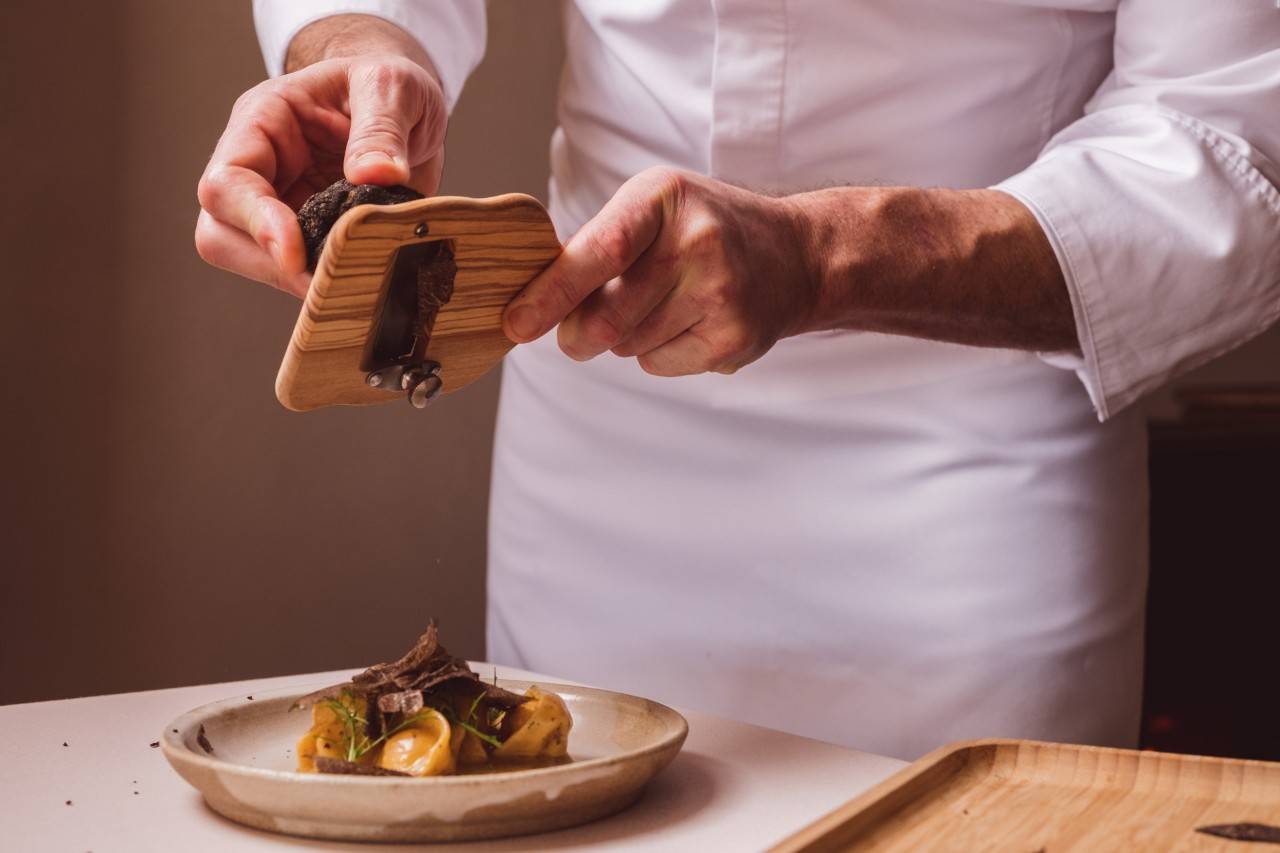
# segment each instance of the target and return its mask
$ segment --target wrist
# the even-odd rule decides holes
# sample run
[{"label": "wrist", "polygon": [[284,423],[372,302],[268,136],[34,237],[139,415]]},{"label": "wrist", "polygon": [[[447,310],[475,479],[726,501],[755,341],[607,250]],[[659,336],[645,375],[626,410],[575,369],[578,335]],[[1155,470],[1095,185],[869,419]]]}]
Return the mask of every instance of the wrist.
[{"label": "wrist", "polygon": [[995,190],[892,188],[836,188],[792,197],[792,204],[800,213],[807,269],[817,297],[804,331],[843,329],[897,334],[973,345],[1042,350],[1075,348],[1075,332],[1069,297],[1055,256],[1034,216],[1013,197]]},{"label": "wrist", "polygon": [[903,251],[903,241],[893,235],[893,219],[901,220],[905,211],[919,204],[916,194],[924,192],[913,188],[847,187],[812,191],[785,198],[792,211],[805,279],[804,291],[814,295],[800,332],[809,332],[839,329],[873,330],[872,308],[884,290],[893,288],[892,280],[903,276],[909,267],[929,264],[929,260],[908,259]]}]

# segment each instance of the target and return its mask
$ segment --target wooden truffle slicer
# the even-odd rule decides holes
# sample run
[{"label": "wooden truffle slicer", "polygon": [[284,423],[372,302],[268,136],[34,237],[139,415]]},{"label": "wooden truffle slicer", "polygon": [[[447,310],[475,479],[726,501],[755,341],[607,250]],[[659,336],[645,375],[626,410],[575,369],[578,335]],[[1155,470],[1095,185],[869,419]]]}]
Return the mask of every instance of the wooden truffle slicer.
[{"label": "wooden truffle slicer", "polygon": [[276,380],[278,401],[291,410],[304,411],[332,405],[373,405],[404,395],[419,409],[436,396],[460,389],[490,371],[514,344],[501,331],[500,318],[507,303],[558,255],[561,248],[546,210],[536,199],[519,193],[484,199],[437,197],[384,206],[360,205],[342,215],[329,232]]}]

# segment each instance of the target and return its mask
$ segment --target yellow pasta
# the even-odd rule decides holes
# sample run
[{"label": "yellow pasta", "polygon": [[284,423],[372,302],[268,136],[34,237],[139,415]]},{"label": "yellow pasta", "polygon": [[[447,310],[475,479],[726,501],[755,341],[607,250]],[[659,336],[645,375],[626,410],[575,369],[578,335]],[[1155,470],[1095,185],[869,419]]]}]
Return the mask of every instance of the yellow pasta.
[{"label": "yellow pasta", "polygon": [[532,685],[525,693],[530,699],[509,712],[510,720],[504,722],[504,727],[511,732],[493,752],[493,758],[503,760],[523,760],[559,758],[567,754],[568,735],[572,725],[572,719],[563,701],[557,694],[543,691]]},{"label": "yellow pasta", "polygon": [[530,686],[522,696],[493,683],[484,683],[462,659],[451,656],[439,642],[437,629],[433,621],[411,650],[396,661],[377,664],[354,676],[349,682],[300,697],[294,708],[311,708],[311,726],[297,743],[297,768],[302,772],[378,775],[436,776],[462,772],[511,769],[512,764],[555,763],[566,761],[572,718],[560,696]]},{"label": "yellow pasta", "polygon": [[[299,740],[296,746],[299,772],[316,772],[314,759],[317,755],[338,759],[347,759],[352,731],[339,711],[326,703],[319,703],[312,707],[312,727]],[[364,717],[366,706],[363,698],[344,692],[337,701],[350,713],[358,717]]]},{"label": "yellow pasta", "polygon": [[382,746],[378,765],[384,769],[420,776],[448,775],[454,772],[456,767],[452,744],[452,734],[450,724],[441,713],[432,709],[421,712],[415,721],[389,737]]}]

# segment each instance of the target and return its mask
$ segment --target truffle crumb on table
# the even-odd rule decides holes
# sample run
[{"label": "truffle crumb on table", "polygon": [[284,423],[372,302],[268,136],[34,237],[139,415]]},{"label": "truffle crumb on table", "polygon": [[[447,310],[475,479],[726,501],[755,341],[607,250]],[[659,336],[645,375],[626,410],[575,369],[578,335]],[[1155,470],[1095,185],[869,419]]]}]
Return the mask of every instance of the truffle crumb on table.
[{"label": "truffle crumb on table", "polygon": [[397,185],[388,187],[370,184],[354,185],[344,179],[338,181],[307,199],[299,209],[298,216],[306,249],[308,270],[314,271],[320,257],[329,231],[340,216],[353,207],[363,204],[387,205],[421,199],[425,197],[411,188]]}]

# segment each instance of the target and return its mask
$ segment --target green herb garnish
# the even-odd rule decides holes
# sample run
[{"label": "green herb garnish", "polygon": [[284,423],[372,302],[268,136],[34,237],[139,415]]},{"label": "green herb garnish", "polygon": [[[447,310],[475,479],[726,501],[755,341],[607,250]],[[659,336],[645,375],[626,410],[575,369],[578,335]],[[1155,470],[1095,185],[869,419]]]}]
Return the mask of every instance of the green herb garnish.
[{"label": "green herb garnish", "polygon": [[[353,763],[391,737],[408,727],[428,717],[431,709],[422,711],[404,719],[399,724],[384,731],[378,738],[370,740],[367,736],[367,720],[341,701],[334,699],[328,699],[323,702],[344,721],[348,731],[347,746],[347,760]],[[355,703],[354,695],[344,690],[341,696],[350,700],[353,707]],[[357,723],[359,728],[359,738],[357,738]]]},{"label": "green herb garnish", "polygon": [[[473,734],[483,742],[495,748],[502,746],[502,742],[492,735],[486,733],[470,723],[459,718],[452,708],[445,704],[431,707],[440,712],[452,725],[456,725]],[[475,708],[475,703],[473,703],[472,712]]]}]

